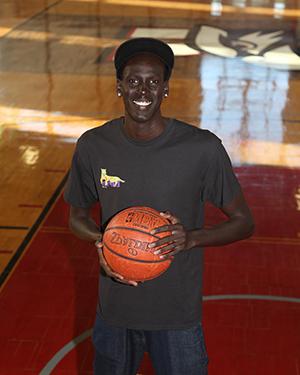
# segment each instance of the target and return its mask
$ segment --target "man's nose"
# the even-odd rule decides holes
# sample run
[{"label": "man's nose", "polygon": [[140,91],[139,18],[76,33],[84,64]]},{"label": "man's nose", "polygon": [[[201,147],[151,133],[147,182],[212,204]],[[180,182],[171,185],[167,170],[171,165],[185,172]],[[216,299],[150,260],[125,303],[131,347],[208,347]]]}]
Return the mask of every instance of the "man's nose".
[{"label": "man's nose", "polygon": [[141,95],[142,94],[146,94],[147,89],[146,84],[145,82],[142,82],[140,88]]}]

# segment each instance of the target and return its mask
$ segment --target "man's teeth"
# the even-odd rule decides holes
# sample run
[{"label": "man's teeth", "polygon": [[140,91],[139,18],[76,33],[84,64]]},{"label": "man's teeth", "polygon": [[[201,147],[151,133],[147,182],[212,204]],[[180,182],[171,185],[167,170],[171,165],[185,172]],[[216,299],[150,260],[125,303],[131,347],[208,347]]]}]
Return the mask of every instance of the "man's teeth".
[{"label": "man's teeth", "polygon": [[151,104],[151,101],[134,101],[135,104],[139,106],[147,106]]}]

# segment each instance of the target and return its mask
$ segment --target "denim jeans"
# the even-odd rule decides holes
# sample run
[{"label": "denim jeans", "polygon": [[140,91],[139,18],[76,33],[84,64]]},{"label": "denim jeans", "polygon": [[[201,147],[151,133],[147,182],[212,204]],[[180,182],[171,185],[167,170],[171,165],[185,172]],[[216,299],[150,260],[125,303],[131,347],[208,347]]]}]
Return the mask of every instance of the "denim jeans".
[{"label": "denim jeans", "polygon": [[137,330],[114,327],[109,325],[97,314],[96,320],[93,333],[93,341],[95,348],[94,375],[134,375],[136,374],[145,351],[149,353],[156,375],[207,375],[207,371],[208,359],[206,351],[202,328],[200,323],[194,327],[182,330]]}]

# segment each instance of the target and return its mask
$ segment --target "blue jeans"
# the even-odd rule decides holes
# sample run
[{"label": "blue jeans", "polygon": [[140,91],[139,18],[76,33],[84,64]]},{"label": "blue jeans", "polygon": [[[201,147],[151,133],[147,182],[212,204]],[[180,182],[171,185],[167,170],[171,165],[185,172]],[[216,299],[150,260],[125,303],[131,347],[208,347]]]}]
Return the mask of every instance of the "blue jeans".
[{"label": "blue jeans", "polygon": [[93,333],[93,341],[95,348],[94,375],[134,375],[136,374],[145,351],[149,353],[156,375],[207,375],[207,371],[208,359],[206,351],[202,327],[200,323],[196,326],[188,329],[180,330],[156,330],[151,331],[120,328],[111,326],[104,322],[102,318],[97,314],[96,320]]}]

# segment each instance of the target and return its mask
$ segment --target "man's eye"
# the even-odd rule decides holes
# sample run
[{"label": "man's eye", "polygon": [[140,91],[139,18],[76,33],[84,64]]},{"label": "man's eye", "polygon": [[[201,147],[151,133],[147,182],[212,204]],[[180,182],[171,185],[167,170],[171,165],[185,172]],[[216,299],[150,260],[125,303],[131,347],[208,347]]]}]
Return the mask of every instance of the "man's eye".
[{"label": "man's eye", "polygon": [[139,83],[140,82],[136,79],[129,79],[129,83],[132,85],[138,85]]},{"label": "man's eye", "polygon": [[152,86],[157,85],[158,85],[159,81],[156,79],[152,80],[150,80],[150,85],[154,85]]}]

